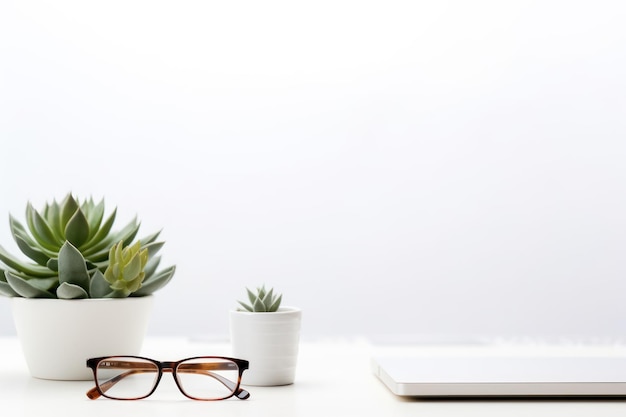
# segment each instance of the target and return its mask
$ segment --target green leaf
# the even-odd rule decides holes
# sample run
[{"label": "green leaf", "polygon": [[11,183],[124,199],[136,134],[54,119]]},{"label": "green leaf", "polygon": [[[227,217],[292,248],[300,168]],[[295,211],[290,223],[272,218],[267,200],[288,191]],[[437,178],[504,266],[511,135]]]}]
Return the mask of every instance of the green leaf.
[{"label": "green leaf", "polygon": [[28,257],[34,261],[38,264],[45,267],[50,257],[38,249],[30,246],[22,237],[18,236],[14,236],[14,240],[15,240],[20,250]]},{"label": "green leaf", "polygon": [[73,246],[77,247],[81,247],[88,239],[90,232],[90,227],[86,217],[81,209],[78,209],[74,214],[69,220],[65,228],[65,236],[67,240],[71,242]]},{"label": "green leaf", "polygon": [[8,297],[19,297],[19,294],[13,290],[11,286],[6,282],[0,281],[0,295]]},{"label": "green leaf", "polygon": [[[45,277],[33,277],[18,271],[10,270],[9,272],[15,276],[16,276],[30,282],[34,286],[38,288],[46,291],[55,288],[58,284],[58,276]],[[6,271],[2,272],[0,270],[2,277],[0,280],[6,282]]]},{"label": "green leaf", "polygon": [[19,236],[21,237],[32,246],[38,246],[35,241],[31,238],[26,230],[22,224],[16,219],[11,215],[9,215],[9,219],[10,229],[13,236]]},{"label": "green leaf", "polygon": [[259,299],[263,299],[265,296],[266,290],[264,285],[257,289],[258,297]]},{"label": "green leaf", "polygon": [[53,271],[58,272],[58,258],[50,258],[46,265],[49,269]]},{"label": "green leaf", "polygon": [[64,281],[57,289],[56,294],[59,299],[80,299],[89,298],[88,293],[84,289],[77,285],[68,283]]},{"label": "green leaf", "polygon": [[30,217],[31,233],[38,243],[44,247],[51,250],[55,250],[58,248],[59,244],[49,226],[43,217],[37,211],[33,209],[31,204],[29,203],[27,207]]},{"label": "green leaf", "polygon": [[[55,296],[49,292],[39,288],[33,284],[30,280],[26,280],[5,270],[5,276],[8,283],[15,292],[21,296],[27,298],[55,298]],[[38,280],[31,280],[34,281]]]},{"label": "green leaf", "polygon": [[57,250],[50,250],[42,246],[28,234],[28,232],[22,225],[22,224],[11,216],[9,216],[9,220],[11,232],[14,239],[19,246],[17,239],[18,237],[28,244],[32,248],[36,249],[45,254],[49,257],[57,257]]},{"label": "green leaf", "polygon": [[136,235],[140,227],[135,218],[122,229],[121,231],[115,232],[103,237],[103,238],[100,242],[96,243],[92,246],[88,245],[89,247],[84,249],[83,253],[87,257],[91,258],[91,255],[105,248],[109,249],[112,245],[122,241],[124,242],[124,246],[128,246],[132,241]]},{"label": "green leaf", "polygon": [[269,312],[274,312],[278,310],[280,306],[282,299],[282,294],[281,294],[268,309]]},{"label": "green leaf", "polygon": [[87,219],[89,224],[90,232],[89,241],[93,238],[97,232],[102,222],[104,215],[105,210],[104,199],[103,199],[96,205],[91,204],[90,210],[86,211],[88,214]]},{"label": "green leaf", "polygon": [[101,251],[93,253],[88,255],[83,252],[88,259],[92,262],[97,263],[105,263],[102,265],[98,265],[106,267],[108,265],[109,255],[109,249],[105,247]]},{"label": "green leaf", "polygon": [[137,252],[133,257],[129,263],[123,266],[122,272],[122,276],[126,278],[127,280],[132,279],[139,275],[142,269],[141,258]]},{"label": "green leaf", "polygon": [[254,294],[250,289],[246,287],[247,294],[250,302],[253,306],[257,298],[256,294]]},{"label": "green leaf", "polygon": [[79,206],[77,202],[71,194],[70,192],[61,203],[60,212],[60,226],[61,230],[65,230],[67,224],[74,214],[79,208]]},{"label": "green leaf", "polygon": [[150,278],[156,271],[161,260],[161,256],[156,256],[150,259],[149,259],[144,269],[145,277],[146,280]]},{"label": "green leaf", "polygon": [[249,305],[241,301],[238,301],[238,303],[242,306],[244,310],[249,312],[253,312],[253,308]]},{"label": "green leaf", "polygon": [[257,299],[254,304],[253,307],[255,312],[265,312],[266,310],[265,306],[261,300],[259,299]]},{"label": "green leaf", "polygon": [[58,264],[59,270],[59,282],[73,284],[77,285],[87,292],[89,289],[89,276],[86,265],[85,260],[80,252],[70,242],[66,241],[59,252]]},{"label": "green leaf", "polygon": [[128,291],[124,290],[114,290],[109,294],[108,293],[107,298],[127,298],[129,295]]},{"label": "green leaf", "polygon": [[273,294],[273,288],[271,288],[265,295],[262,300],[263,303],[266,308],[270,308],[268,307],[272,304]]},{"label": "green leaf", "polygon": [[53,233],[58,241],[64,241],[63,231],[60,220],[61,215],[60,211],[60,207],[56,200],[53,200],[52,204],[48,205],[45,213],[45,217],[47,221],[50,226]]},{"label": "green leaf", "polygon": [[[164,246],[164,242],[153,242],[148,244],[142,245],[141,249],[148,249],[148,256],[151,257],[158,253],[160,249]],[[143,241],[139,241],[142,242],[143,244]]]},{"label": "green leaf", "polygon": [[94,250],[94,246],[101,244],[102,242],[109,234],[115,221],[117,209],[114,209],[107,219],[102,225],[95,235],[91,238],[89,240],[83,247],[83,253],[87,256],[91,253],[99,251],[104,247],[108,248],[109,244],[105,244],[100,247],[96,247]]},{"label": "green leaf", "polygon": [[141,223],[137,223],[136,218],[115,235],[116,236],[115,241],[124,241],[123,246],[129,246],[132,242],[138,232]]},{"label": "green leaf", "polygon": [[16,258],[12,255],[7,252],[1,245],[0,248],[0,259],[5,265],[22,273],[29,275],[33,277],[39,277],[43,278],[48,277],[55,275],[54,271],[49,270],[48,268],[33,264],[23,262]]},{"label": "green leaf", "polygon": [[109,284],[105,279],[101,271],[97,270],[93,273],[90,283],[89,293],[91,298],[105,298],[109,297],[112,291]]},{"label": "green leaf", "polygon": [[167,268],[154,275],[149,279],[145,279],[140,288],[135,292],[130,295],[135,296],[143,296],[151,294],[163,287],[171,280],[176,270],[176,266],[171,266]]},{"label": "green leaf", "polygon": [[161,232],[161,230],[158,231],[141,239],[138,240],[144,245],[147,245],[156,241]]}]

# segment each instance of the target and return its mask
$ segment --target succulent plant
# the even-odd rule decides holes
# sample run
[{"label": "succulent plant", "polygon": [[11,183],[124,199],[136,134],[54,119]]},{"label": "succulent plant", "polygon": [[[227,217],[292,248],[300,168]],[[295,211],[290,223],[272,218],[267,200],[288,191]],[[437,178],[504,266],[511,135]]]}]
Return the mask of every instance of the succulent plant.
[{"label": "succulent plant", "polygon": [[123,247],[123,241],[121,241],[111,248],[109,256],[109,265],[104,273],[105,280],[110,284],[111,288],[122,293],[127,296],[136,291],[141,287],[145,274],[144,269],[148,260],[148,249],[141,249],[139,241],[131,246]]},{"label": "succulent plant", "polygon": [[29,260],[25,261],[11,254],[0,245],[0,294],[11,297],[46,298],[104,298],[148,295],[167,284],[175,273],[175,265],[157,272],[161,257],[156,255],[164,243],[156,241],[161,232],[154,233],[142,239],[135,241],[140,225],[135,218],[119,231],[113,231],[117,208],[105,218],[104,199],[96,204],[91,197],[82,203],[69,194],[60,202],[47,203],[40,213],[28,202],[26,209],[26,227],[12,216],[9,216],[10,229],[17,246]]},{"label": "succulent plant", "polygon": [[238,300],[238,302],[242,308],[239,308],[240,311],[257,312],[274,312],[279,309],[282,299],[282,294],[275,294],[273,288],[269,289],[269,291],[265,289],[265,284],[255,290],[256,292],[251,291],[250,289],[246,288],[249,304]]}]

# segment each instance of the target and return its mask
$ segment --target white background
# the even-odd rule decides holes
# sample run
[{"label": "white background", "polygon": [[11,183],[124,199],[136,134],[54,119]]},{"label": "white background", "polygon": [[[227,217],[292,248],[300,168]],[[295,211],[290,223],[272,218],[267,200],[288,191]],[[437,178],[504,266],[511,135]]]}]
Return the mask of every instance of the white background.
[{"label": "white background", "polygon": [[[27,200],[38,207],[71,191],[79,198],[105,199],[108,210],[118,207],[119,227],[136,214],[142,222],[141,236],[162,228],[164,264],[179,267],[172,283],[159,293],[149,333],[198,336],[225,335],[228,331],[228,312],[248,287],[265,283],[284,293],[284,302],[304,309],[303,334],[308,337],[411,334],[549,334],[622,335],[626,326],[626,134],[626,8],[621,1],[203,1],[84,1],[4,0],[0,5],[0,220],[0,245],[17,253],[8,228],[9,213],[22,220]],[[14,334],[9,299],[0,298],[0,334]]]}]

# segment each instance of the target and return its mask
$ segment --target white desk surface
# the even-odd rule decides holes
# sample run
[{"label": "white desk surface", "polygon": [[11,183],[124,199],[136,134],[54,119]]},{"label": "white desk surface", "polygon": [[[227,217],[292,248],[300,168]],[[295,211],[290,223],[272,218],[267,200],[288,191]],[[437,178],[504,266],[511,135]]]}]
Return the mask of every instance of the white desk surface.
[{"label": "white desk surface", "polygon": [[[298,367],[295,384],[281,387],[246,387],[251,393],[250,399],[242,401],[235,398],[216,402],[191,401],[179,393],[170,375],[165,374],[156,392],[148,399],[135,401],[89,400],[84,393],[93,386],[91,381],[74,381],[70,382],[39,380],[30,376],[21,352],[19,342],[14,338],[0,338],[0,357],[3,363],[0,369],[0,401],[3,410],[13,416],[74,416],[109,417],[118,415],[135,417],[234,416],[256,417],[338,416],[508,416],[538,416],[597,417],[626,415],[626,400],[615,399],[571,400],[407,400],[395,396],[371,373],[370,360],[372,354],[410,351],[417,354],[448,354],[461,349],[465,354],[494,355],[510,353],[512,348],[500,346],[423,346],[419,347],[397,346],[374,347],[363,340],[332,340],[301,343]],[[228,343],[199,342],[180,338],[147,338],[142,354],[158,360],[175,360],[194,355],[231,355]],[[531,347],[526,346],[513,348],[530,354],[563,355],[592,354],[626,356],[626,346],[576,347]]]}]

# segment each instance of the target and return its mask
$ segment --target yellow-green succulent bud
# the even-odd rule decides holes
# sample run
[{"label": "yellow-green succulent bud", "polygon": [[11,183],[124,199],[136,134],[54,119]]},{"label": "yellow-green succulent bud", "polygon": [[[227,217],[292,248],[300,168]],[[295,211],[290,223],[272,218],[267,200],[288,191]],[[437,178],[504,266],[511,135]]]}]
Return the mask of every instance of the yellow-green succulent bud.
[{"label": "yellow-green succulent bud", "polygon": [[130,246],[124,247],[122,241],[110,248],[109,255],[109,265],[103,275],[114,291],[120,291],[125,297],[138,290],[141,286],[145,276],[144,269],[148,260],[148,249],[142,249],[139,241]]}]

